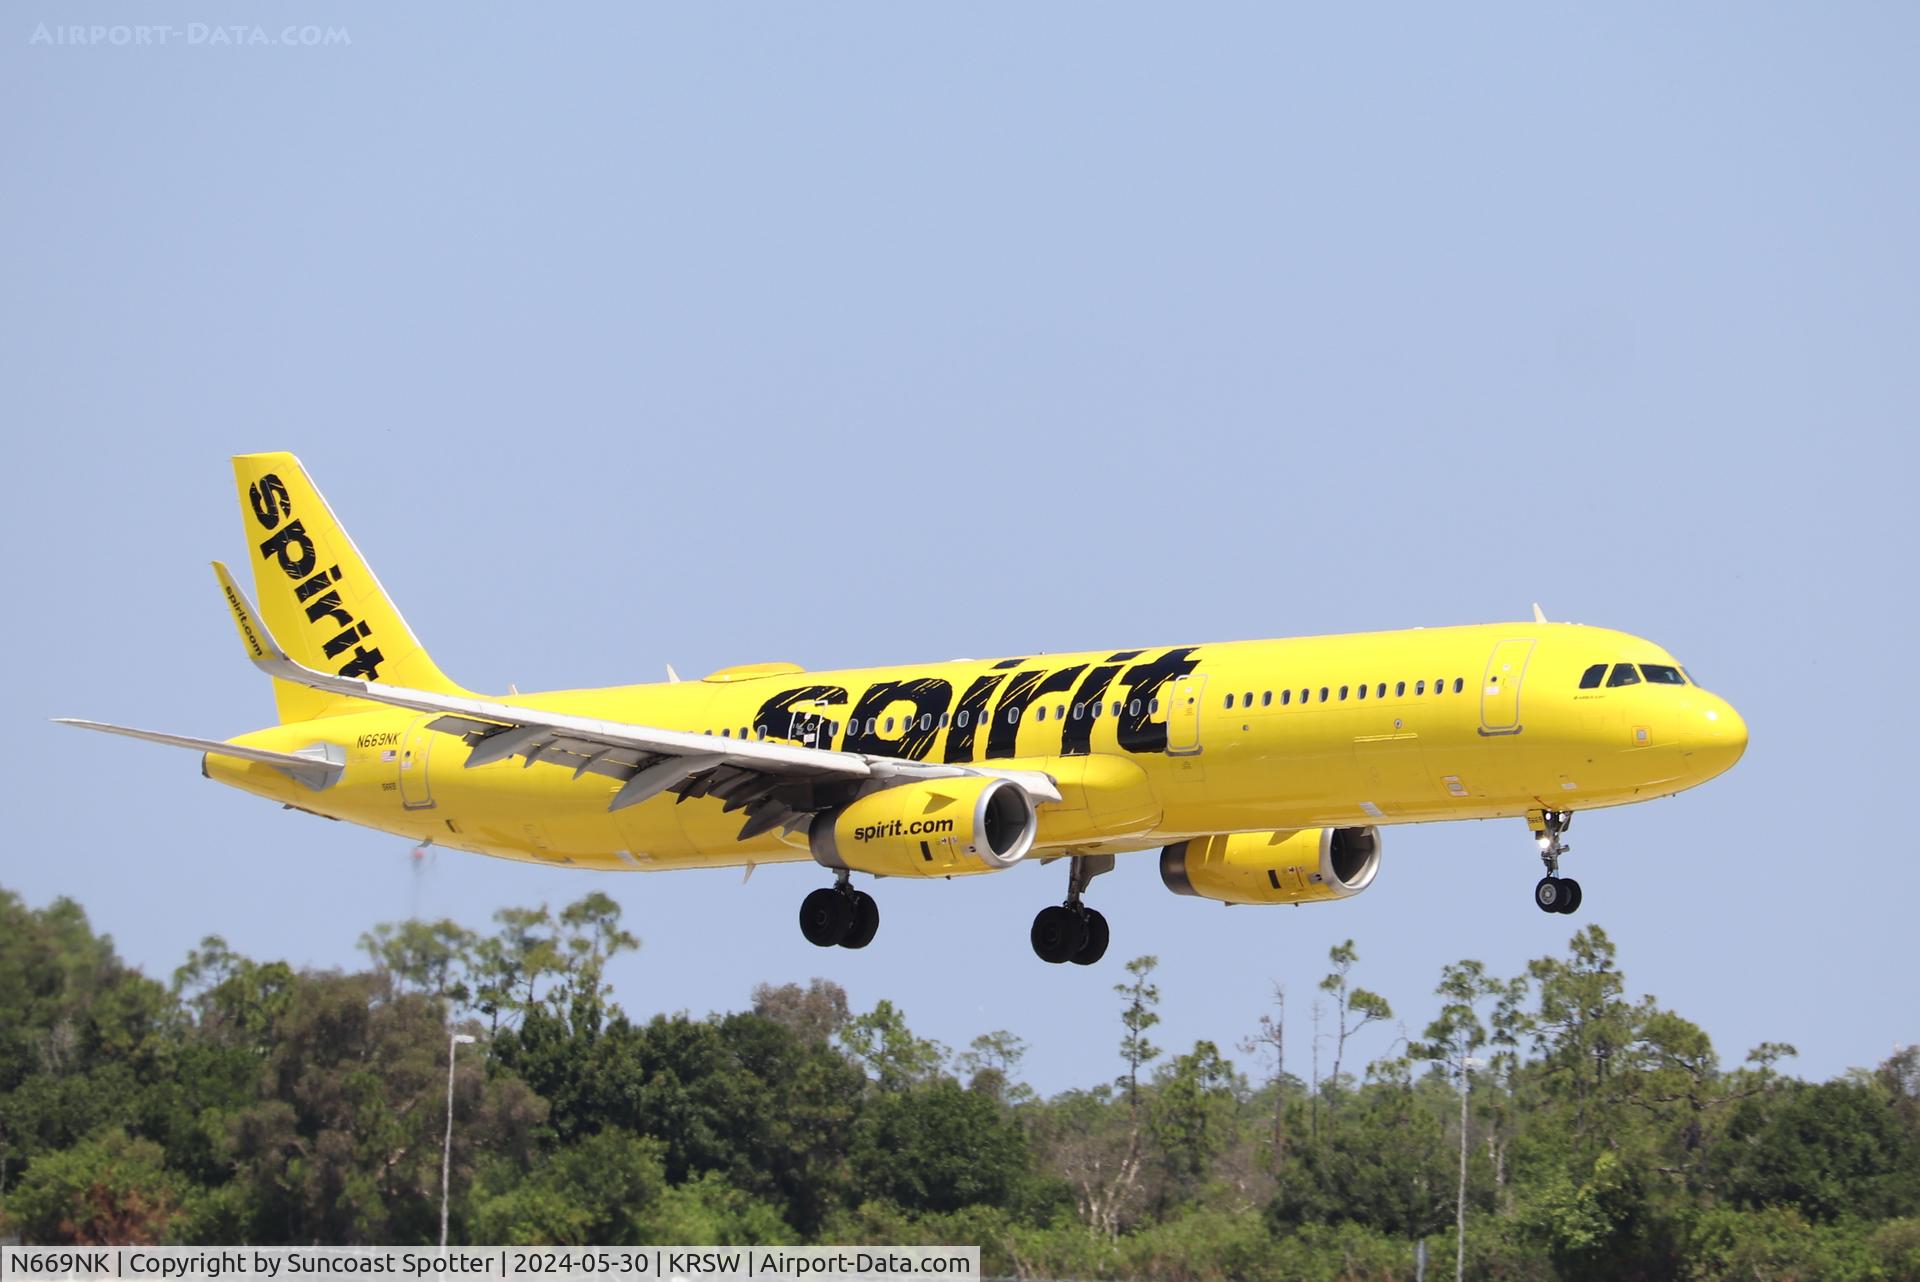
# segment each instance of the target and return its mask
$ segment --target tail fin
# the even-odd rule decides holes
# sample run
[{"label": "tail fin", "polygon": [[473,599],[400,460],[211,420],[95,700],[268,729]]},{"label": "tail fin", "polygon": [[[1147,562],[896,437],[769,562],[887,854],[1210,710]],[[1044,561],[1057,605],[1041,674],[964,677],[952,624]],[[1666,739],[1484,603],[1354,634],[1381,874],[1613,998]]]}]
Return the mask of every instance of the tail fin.
[{"label": "tail fin", "polygon": [[[262,620],[295,661],[318,670],[435,692],[462,693],[438,668],[421,646],[297,459],[288,452],[235,456],[233,462]],[[280,721],[285,724],[348,711],[358,702],[276,679],[274,688]]]}]

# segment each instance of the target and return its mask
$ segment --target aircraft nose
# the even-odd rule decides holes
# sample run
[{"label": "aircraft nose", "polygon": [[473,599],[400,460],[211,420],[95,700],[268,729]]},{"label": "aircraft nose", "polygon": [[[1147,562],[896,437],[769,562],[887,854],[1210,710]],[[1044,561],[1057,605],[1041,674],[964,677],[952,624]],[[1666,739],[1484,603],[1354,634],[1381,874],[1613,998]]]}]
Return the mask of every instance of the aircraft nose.
[{"label": "aircraft nose", "polygon": [[1700,718],[1692,735],[1691,755],[1704,780],[1724,772],[1740,760],[1748,746],[1748,729],[1744,720],[1726,700],[1715,697],[1697,714]]}]

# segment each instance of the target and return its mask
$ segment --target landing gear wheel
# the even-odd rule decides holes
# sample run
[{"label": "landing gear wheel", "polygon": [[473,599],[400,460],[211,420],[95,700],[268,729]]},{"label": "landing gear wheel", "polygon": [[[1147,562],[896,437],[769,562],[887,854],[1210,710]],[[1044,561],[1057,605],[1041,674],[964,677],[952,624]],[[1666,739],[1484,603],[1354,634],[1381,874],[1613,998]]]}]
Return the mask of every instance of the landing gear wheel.
[{"label": "landing gear wheel", "polygon": [[1041,910],[1035,918],[1030,934],[1030,940],[1036,954],[1041,960],[1053,964],[1065,963],[1074,957],[1086,942],[1087,934],[1086,924],[1080,916],[1067,907],[1055,905]]},{"label": "landing gear wheel", "polygon": [[1088,909],[1085,916],[1086,932],[1085,940],[1069,959],[1076,965],[1087,966],[1098,962],[1107,950],[1110,936],[1108,924],[1103,915],[1096,910]]},{"label": "landing gear wheel", "polygon": [[1537,883],[1534,893],[1535,904],[1544,912],[1554,913],[1570,911],[1564,905],[1570,898],[1566,889],[1566,882],[1559,878],[1550,875],[1540,879]]},{"label": "landing gear wheel", "polygon": [[1583,898],[1579,882],[1570,878],[1564,878],[1560,880],[1561,892],[1561,901],[1553,911],[1570,915],[1577,911]]},{"label": "landing gear wheel", "polygon": [[879,913],[876,901],[865,892],[853,891],[849,896],[851,903],[851,921],[846,935],[840,942],[840,946],[849,949],[860,949],[865,947],[873,940],[879,925]]},{"label": "landing gear wheel", "polygon": [[[846,939],[853,924],[854,908],[851,896],[833,888],[822,888],[812,892],[803,899],[799,915],[800,926],[803,934],[810,943],[823,948],[839,945]],[[877,910],[874,921],[877,928]]]}]

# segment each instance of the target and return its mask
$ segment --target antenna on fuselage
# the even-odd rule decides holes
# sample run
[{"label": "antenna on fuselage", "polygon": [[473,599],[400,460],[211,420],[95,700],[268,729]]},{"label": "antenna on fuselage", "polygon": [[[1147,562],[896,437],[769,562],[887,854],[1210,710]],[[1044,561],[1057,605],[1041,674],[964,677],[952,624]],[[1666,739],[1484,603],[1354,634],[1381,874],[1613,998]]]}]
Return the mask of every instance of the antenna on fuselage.
[{"label": "antenna on fuselage", "polygon": [[1534,602],[1532,606],[1533,616],[1534,622],[1538,624],[1546,624],[1548,620],[1538,602]]},{"label": "antenna on fuselage", "polygon": [[670,683],[678,683],[682,680],[670,662],[666,667],[667,676]]}]

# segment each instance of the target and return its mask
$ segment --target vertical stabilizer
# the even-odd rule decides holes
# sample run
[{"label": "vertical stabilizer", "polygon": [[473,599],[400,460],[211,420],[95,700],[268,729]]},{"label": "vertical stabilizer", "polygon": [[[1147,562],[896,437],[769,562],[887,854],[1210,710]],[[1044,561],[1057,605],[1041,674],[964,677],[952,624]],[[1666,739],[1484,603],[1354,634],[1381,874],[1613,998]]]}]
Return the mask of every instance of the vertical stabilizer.
[{"label": "vertical stabilizer", "polygon": [[[295,661],[321,671],[428,691],[460,692],[431,661],[297,459],[287,452],[235,456],[233,464],[262,620]],[[275,680],[274,689],[281,722],[294,722],[351,710],[356,701]]]}]

